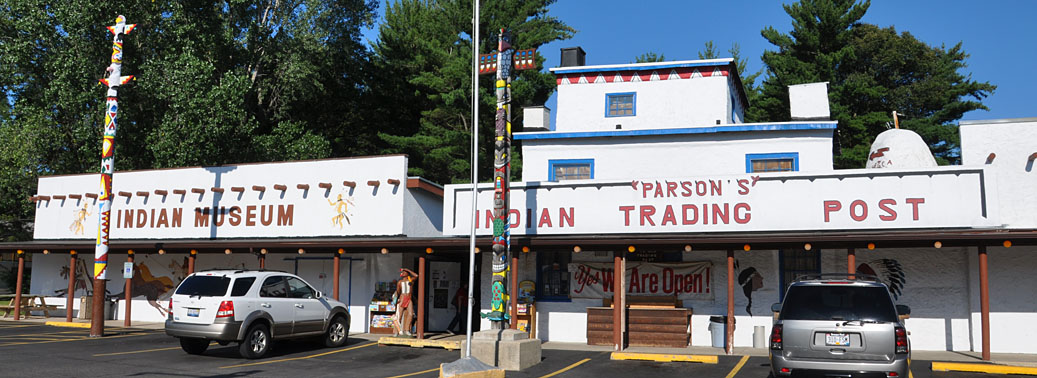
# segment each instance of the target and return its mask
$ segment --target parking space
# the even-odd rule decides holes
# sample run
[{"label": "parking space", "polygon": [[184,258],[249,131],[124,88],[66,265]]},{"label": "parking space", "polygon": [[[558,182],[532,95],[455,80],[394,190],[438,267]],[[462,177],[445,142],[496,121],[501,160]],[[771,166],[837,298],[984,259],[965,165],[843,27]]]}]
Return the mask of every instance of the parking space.
[{"label": "parking space", "polygon": [[[456,360],[460,352],[433,348],[418,348],[378,346],[376,342],[353,337],[345,347],[330,349],[310,340],[299,340],[276,343],[269,357],[258,360],[247,360],[239,357],[236,343],[223,346],[213,343],[202,356],[188,355],[180,349],[178,341],[159,330],[126,329],[109,327],[104,338],[89,338],[89,330],[0,321],[0,366],[4,366],[3,376],[80,376],[103,371],[106,375],[123,376],[217,376],[226,377],[249,376],[267,377],[302,376],[308,377],[331,376],[368,377],[437,377],[439,364]],[[571,377],[645,377],[658,378],[690,376],[728,378],[769,377],[769,367],[767,357],[720,356],[716,364],[685,363],[681,362],[665,363],[646,361],[612,361],[608,352],[592,351],[546,350],[541,364],[520,372],[508,372],[507,377]],[[972,373],[930,372],[930,361],[913,361],[912,378],[957,378],[994,377],[998,375]]]}]

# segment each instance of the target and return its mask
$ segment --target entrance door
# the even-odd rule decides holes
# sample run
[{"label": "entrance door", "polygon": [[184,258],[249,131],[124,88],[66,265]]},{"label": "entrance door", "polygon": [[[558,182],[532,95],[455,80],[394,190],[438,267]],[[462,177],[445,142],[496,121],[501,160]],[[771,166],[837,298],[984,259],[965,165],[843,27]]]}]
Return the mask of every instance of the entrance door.
[{"label": "entrance door", "polygon": [[460,288],[461,276],[461,264],[457,262],[442,262],[434,261],[429,263],[428,299],[427,304],[428,308],[427,329],[431,331],[445,331],[455,314],[455,308],[452,302],[453,297]]}]

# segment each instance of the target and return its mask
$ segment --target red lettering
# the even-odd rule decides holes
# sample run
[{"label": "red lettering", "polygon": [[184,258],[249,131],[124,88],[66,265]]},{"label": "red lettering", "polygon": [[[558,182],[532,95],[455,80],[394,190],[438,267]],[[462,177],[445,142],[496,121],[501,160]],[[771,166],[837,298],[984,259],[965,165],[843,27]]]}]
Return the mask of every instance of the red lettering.
[{"label": "red lettering", "polygon": [[154,228],[155,216],[155,209],[151,209],[150,212],[149,222],[149,226],[150,228]]},{"label": "red lettering", "polygon": [[142,228],[147,225],[147,213],[146,211],[142,209],[138,209],[136,212],[136,223],[135,227],[140,228]]},{"label": "red lettering", "polygon": [[824,220],[826,223],[830,222],[830,213],[841,210],[841,203],[836,200],[825,200],[824,203]]},{"label": "red lettering", "polygon": [[568,209],[568,213],[566,213],[565,208],[559,208],[559,219],[560,217],[559,227],[566,227],[566,224],[568,224],[568,227],[574,227],[574,209],[575,208],[571,207]]},{"label": "red lettering", "polygon": [[644,227],[646,219],[651,226],[655,226],[654,222],[650,216],[655,214],[655,207],[652,205],[643,205],[640,209],[640,225]]},{"label": "red lettering", "polygon": [[641,283],[638,278],[639,278],[637,267],[633,267],[631,273],[631,281],[628,289],[628,293],[641,292],[641,287],[642,287]]},{"label": "red lettering", "polygon": [[238,226],[241,222],[241,208],[237,206],[234,206],[229,209],[230,220],[229,222],[231,226]]},{"label": "red lettering", "polygon": [[747,224],[751,219],[751,209],[749,204],[745,203],[739,203],[734,205],[734,219],[737,224]]},{"label": "red lettering", "polygon": [[256,210],[256,205],[247,205],[246,208],[245,225],[249,227],[255,226]]},{"label": "red lettering", "polygon": [[681,195],[684,197],[690,197],[692,194],[691,182],[687,181],[682,181],[681,184],[682,191]]},{"label": "red lettering", "polygon": [[702,181],[697,181],[695,182],[696,194],[699,196],[705,196],[707,193],[707,186],[706,182]]},{"label": "red lettering", "polygon": [[654,294],[658,292],[659,280],[659,276],[655,274],[647,273],[646,275],[648,279],[649,284],[647,285],[649,292]]},{"label": "red lettering", "polygon": [[[697,223],[698,217],[698,209],[695,205],[691,204],[683,204],[682,207],[683,218],[682,220],[684,225],[691,225]],[[692,211],[692,218],[689,219],[688,214],[689,209]]]},{"label": "red lettering", "polygon": [[510,217],[511,215],[509,227],[512,228],[517,228],[520,224],[521,214],[519,210],[515,209],[510,209],[509,212]]},{"label": "red lettering", "polygon": [[914,222],[919,220],[919,205],[925,203],[925,198],[909,198],[904,201],[912,205],[913,217]]},{"label": "red lettering", "polygon": [[666,208],[661,225],[666,225],[668,221],[671,224],[675,225],[677,224],[673,210],[672,206],[667,204]]},{"label": "red lettering", "polygon": [[729,204],[724,202],[722,210],[718,204],[712,204],[713,212],[713,224],[721,224],[718,222],[718,218],[725,224],[729,224],[729,218],[728,214],[729,208]]},{"label": "red lettering", "polygon": [[168,216],[166,210],[167,209],[161,209],[159,213],[158,219],[156,223],[157,227],[162,227],[163,225],[167,228],[169,227]]},{"label": "red lettering", "polygon": [[710,180],[711,190],[711,195],[714,196],[721,196],[722,194],[722,181],[712,180]]},{"label": "red lettering", "polygon": [[679,185],[675,182],[666,181],[667,193],[667,197],[675,197],[677,196],[675,192],[678,186]]},{"label": "red lettering", "polygon": [[630,223],[629,217],[630,215],[630,211],[634,210],[636,206],[619,206],[619,210],[623,212],[624,212],[624,225],[629,227]]},{"label": "red lettering", "polygon": [[272,224],[274,216],[274,212],[273,205],[260,206],[260,223],[264,226],[268,226]]},{"label": "red lettering", "polygon": [[679,276],[675,279],[673,270],[667,267],[663,269],[662,276],[662,284],[663,292],[668,294],[674,292],[675,288],[678,279],[679,281]]},{"label": "red lettering", "polygon": [[652,190],[655,186],[651,183],[647,182],[642,182],[642,194],[643,198],[647,198],[647,193]]},{"label": "red lettering", "polygon": [[133,228],[133,220],[134,212],[131,208],[130,210],[126,210],[122,213],[124,213],[123,220],[124,218],[123,224],[123,228]]},{"label": "red lettering", "polygon": [[[868,211],[867,204],[862,200],[856,200],[851,203],[850,208],[850,214],[851,218],[855,221],[860,222],[866,219],[868,215]],[[859,207],[861,211],[859,215],[855,209]]]},{"label": "red lettering", "polygon": [[294,205],[290,204],[288,205],[278,205],[278,216],[277,225],[280,226],[284,225],[291,226],[293,225]]},{"label": "red lettering", "polygon": [[196,227],[209,227],[209,208],[195,208],[195,212],[194,225]]},{"label": "red lettering", "polygon": [[749,193],[749,187],[747,186],[750,180],[742,179],[737,180],[737,181],[739,188],[738,194],[741,195],[745,195]]},{"label": "red lettering", "polygon": [[552,227],[552,222],[549,213],[549,211],[545,208],[546,209],[542,209],[542,211],[537,227],[540,228],[545,226],[545,223],[547,227]]},{"label": "red lettering", "polygon": [[655,191],[653,196],[656,198],[660,198],[664,196],[662,186],[659,182],[655,182]]},{"label": "red lettering", "polygon": [[879,201],[879,208],[887,213],[886,215],[880,215],[879,218],[884,221],[895,221],[897,218],[897,214],[895,210],[888,206],[896,205],[896,201],[892,199],[884,199]]},{"label": "red lettering", "polygon": [[172,211],[173,215],[172,216],[171,226],[175,228],[178,228],[182,226],[182,221],[183,209],[181,208],[174,208]]}]

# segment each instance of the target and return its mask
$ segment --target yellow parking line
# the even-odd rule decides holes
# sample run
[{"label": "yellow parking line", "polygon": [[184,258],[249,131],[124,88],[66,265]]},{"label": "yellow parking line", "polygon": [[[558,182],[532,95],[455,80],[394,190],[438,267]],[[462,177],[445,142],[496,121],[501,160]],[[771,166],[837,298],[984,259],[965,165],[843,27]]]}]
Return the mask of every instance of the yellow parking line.
[{"label": "yellow parking line", "polygon": [[[156,349],[142,350],[123,352],[96,354],[92,355],[95,357],[106,356],[120,355],[142,353],[160,351],[172,350],[181,349],[181,347],[169,347],[167,348],[160,348]],[[211,346],[219,343],[213,342],[209,344]]]},{"label": "yellow parking line", "polygon": [[378,345],[374,343],[368,343],[348,348],[331,351],[314,355],[299,357],[289,358],[251,363],[235,365],[225,366],[219,368],[231,368],[251,366],[282,362],[296,360],[300,360],[312,358],[356,349],[376,345]]},{"label": "yellow parking line", "polygon": [[389,377],[387,378],[399,378],[412,376],[431,372],[437,371],[441,368],[435,368],[422,371],[411,373],[400,375]]},{"label": "yellow parking line", "polygon": [[715,355],[696,355],[674,354],[646,353],[618,352],[612,352],[611,357],[612,360],[639,360],[661,362],[693,362],[711,364],[718,364],[718,357]]},{"label": "yellow parking line", "polygon": [[726,378],[733,378],[744,365],[748,360],[750,357],[746,355],[742,357],[742,358],[739,362],[732,370],[732,371],[727,374]]},{"label": "yellow parking line", "polygon": [[562,369],[557,371],[540,377],[541,378],[546,378],[554,376],[565,372],[574,368],[591,360],[591,358],[585,358],[585,359],[570,365]]},{"label": "yellow parking line", "polygon": [[36,324],[28,324],[24,325],[0,325],[0,329],[6,329],[17,328],[28,327],[39,326]]},{"label": "yellow parking line", "polygon": [[976,372],[996,374],[1009,374],[1032,375],[1037,375],[1037,367],[1033,367],[1006,365],[999,365],[984,363],[962,363],[940,362],[932,362],[931,369],[934,371],[949,371],[972,372]]},{"label": "yellow parking line", "polygon": [[119,335],[117,336],[106,336],[102,338],[95,338],[85,337],[72,339],[56,340],[45,341],[23,342],[17,342],[0,344],[0,347],[8,346],[21,345],[41,344],[46,343],[67,342],[71,341],[94,340],[106,340],[115,338],[119,338],[135,336],[141,336],[139,335]]}]

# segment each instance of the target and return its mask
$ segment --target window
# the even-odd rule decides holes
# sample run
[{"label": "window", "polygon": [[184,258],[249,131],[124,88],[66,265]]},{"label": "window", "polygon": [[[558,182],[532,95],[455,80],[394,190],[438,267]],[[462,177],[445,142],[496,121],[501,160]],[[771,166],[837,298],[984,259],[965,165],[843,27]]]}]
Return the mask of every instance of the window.
[{"label": "window", "polygon": [[794,171],[798,171],[798,153],[793,152],[791,153],[778,153],[756,154],[746,154],[746,173],[763,172]]},{"label": "window", "polygon": [[538,301],[569,301],[569,286],[570,274],[568,270],[568,266],[571,261],[571,253],[567,252],[537,252],[537,288],[536,295]]},{"label": "window", "polygon": [[304,282],[297,278],[292,277],[288,277],[287,281],[289,288],[290,298],[312,299],[316,298],[315,291],[311,288]]},{"label": "window", "polygon": [[231,296],[238,297],[245,296],[249,290],[256,279],[255,277],[243,277],[235,280],[233,286]]},{"label": "window", "polygon": [[780,265],[781,269],[782,288],[779,293],[782,299],[788,287],[798,276],[809,274],[817,274],[821,272],[820,265],[821,264],[819,251],[815,249],[810,251],[802,249],[786,249],[779,252]]},{"label": "window", "polygon": [[549,181],[562,181],[569,180],[594,179],[594,159],[562,159],[560,160],[549,160]]},{"label": "window", "polygon": [[284,276],[274,276],[266,278],[263,285],[260,289],[260,297],[270,297],[285,298],[287,297],[287,293],[284,280]]},{"label": "window", "polygon": [[223,296],[227,291],[230,282],[230,278],[223,276],[205,276],[195,275],[189,277],[182,282],[176,290],[175,294],[193,296],[203,296],[214,297]]},{"label": "window", "polygon": [[606,94],[606,117],[619,117],[632,116],[636,115],[636,107],[635,105],[636,93],[632,92],[627,93],[616,93]]}]

